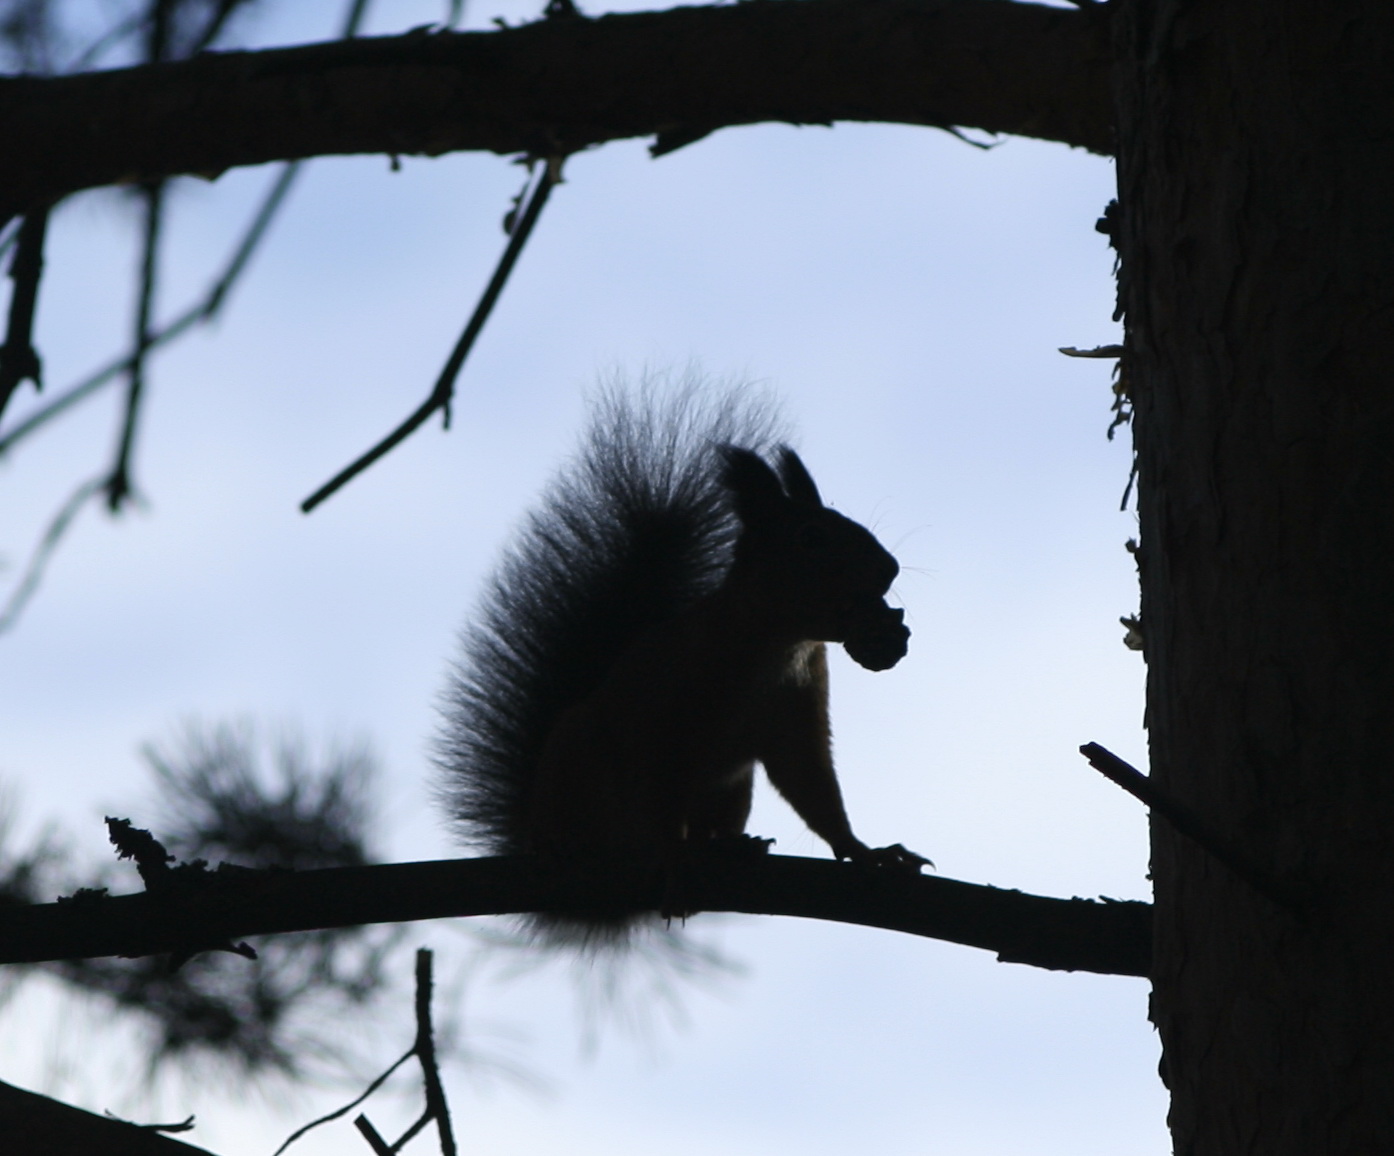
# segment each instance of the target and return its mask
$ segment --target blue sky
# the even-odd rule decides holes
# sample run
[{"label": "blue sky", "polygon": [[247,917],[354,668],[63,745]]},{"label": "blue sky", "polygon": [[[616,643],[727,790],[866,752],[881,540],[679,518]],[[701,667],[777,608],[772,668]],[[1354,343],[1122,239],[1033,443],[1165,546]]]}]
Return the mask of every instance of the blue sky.
[{"label": "blue sky", "polygon": [[[1092,226],[1112,194],[1112,164],[1066,147],[1013,139],[985,152],[928,128],[842,125],[730,129],[654,162],[636,141],[574,157],[461,380],[452,431],[431,425],[307,519],[297,502],[407,414],[425,394],[503,246],[499,222],[524,174],[501,157],[335,159],[312,164],[223,319],[156,360],[135,475],[146,506],[114,522],[86,512],[17,630],[0,640],[0,774],[21,800],[24,831],[58,819],[94,861],[105,853],[102,813],[136,808],[149,790],[137,747],[189,718],[248,717],[298,725],[312,741],[362,736],[380,753],[383,838],[394,859],[449,856],[453,847],[429,799],[427,750],[453,638],[512,529],[576,442],[586,389],[603,376],[702,367],[714,377],[744,377],[777,391],[825,497],[876,531],[905,567],[895,589],[914,633],[908,659],[875,676],[838,657],[832,675],[838,762],[854,827],[868,843],[902,842],[935,858],[943,875],[1046,894],[1146,898],[1146,815],[1075,753],[1092,739],[1145,767],[1141,658],[1122,647],[1118,618],[1136,610],[1132,515],[1118,509],[1130,465],[1126,437],[1108,442],[1111,362],[1068,360],[1056,348],[1114,342],[1112,253]],[[693,920],[692,931],[743,963],[745,973],[685,998],[685,1024],[633,1034],[610,1022],[590,1046],[571,975],[557,966],[513,976],[507,960],[444,926],[413,928],[409,940],[438,947],[444,976],[468,975],[460,1019],[472,1050],[509,1057],[547,1083],[543,1094],[456,1063],[448,1079],[461,1140],[482,1152],[841,1153],[854,1144],[957,1156],[1159,1156],[1169,1150],[1143,980],[1048,973],[998,963],[982,952],[860,928],[732,916]],[[295,1125],[343,1099],[341,1089],[266,1090],[252,1097],[176,1082],[145,1098],[122,1092],[117,1045],[92,1047],[90,1021],[45,996],[0,1017],[0,1077],[92,1106],[146,1115],[198,1112],[197,1142],[222,1153],[268,1151]],[[119,350],[127,324],[135,229],[131,204],[105,193],[75,199],[57,215],[39,328],[50,389],[60,388]],[[119,413],[112,391],[0,462],[0,548],[13,567],[72,485],[105,462]],[[179,185],[161,307],[174,314],[218,267],[270,171]],[[827,850],[766,790],[750,824],[789,854]],[[316,38],[337,22],[332,6],[308,3],[248,30],[258,42]],[[397,1054],[409,1037],[406,995],[352,1032],[379,1061]],[[403,29],[439,17],[437,5],[382,2],[373,30]],[[340,1152],[360,1141],[343,1133],[303,1144],[303,1152]],[[475,7],[469,26],[524,9]]]}]

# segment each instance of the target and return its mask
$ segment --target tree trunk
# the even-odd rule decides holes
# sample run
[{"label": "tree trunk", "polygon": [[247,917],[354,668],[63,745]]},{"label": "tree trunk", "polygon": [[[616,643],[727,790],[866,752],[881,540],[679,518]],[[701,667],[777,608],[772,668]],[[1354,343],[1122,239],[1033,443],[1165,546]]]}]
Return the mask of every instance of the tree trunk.
[{"label": "tree trunk", "polygon": [[1172,0],[1120,0],[1115,18],[1119,136],[1121,303],[1127,312],[1127,367],[1135,410],[1152,776],[1299,898],[1292,915],[1154,816],[1151,860],[1156,891],[1153,1018],[1161,1034],[1176,1153],[1186,1156],[1327,1156],[1388,1151],[1394,1131],[1394,934],[1394,725],[1394,194],[1394,5],[1378,0],[1333,5],[1312,0],[1238,0],[1203,5]]}]

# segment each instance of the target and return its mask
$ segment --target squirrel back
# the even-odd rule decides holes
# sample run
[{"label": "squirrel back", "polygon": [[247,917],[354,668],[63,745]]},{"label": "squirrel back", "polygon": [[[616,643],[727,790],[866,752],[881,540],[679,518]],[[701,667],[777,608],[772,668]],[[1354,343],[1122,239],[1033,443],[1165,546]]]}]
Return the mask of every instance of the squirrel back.
[{"label": "squirrel back", "polygon": [[[851,833],[832,764],[824,641],[839,641],[861,665],[883,670],[904,655],[908,630],[882,599],[899,567],[866,529],[824,506],[811,477],[792,448],[774,445],[769,411],[730,394],[712,400],[689,388],[662,400],[650,389],[631,397],[615,389],[601,395],[581,455],[555,480],[488,586],[478,616],[463,634],[463,656],[447,689],[444,730],[438,745],[443,796],[466,841],[488,854],[632,855],[662,860],[693,842],[742,835],[750,807],[754,763],[761,762],[774,785],[839,858],[913,866],[927,861],[897,846],[874,852]],[[578,915],[533,917],[530,925],[546,941],[594,946],[621,943],[642,913],[598,911]]]}]

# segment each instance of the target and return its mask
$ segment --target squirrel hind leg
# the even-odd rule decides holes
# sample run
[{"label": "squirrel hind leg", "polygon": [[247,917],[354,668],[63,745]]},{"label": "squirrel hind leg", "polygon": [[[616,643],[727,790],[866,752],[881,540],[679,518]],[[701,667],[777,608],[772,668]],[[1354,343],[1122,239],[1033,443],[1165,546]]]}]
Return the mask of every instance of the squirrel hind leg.
[{"label": "squirrel hind leg", "polygon": [[743,836],[753,802],[754,761],[743,764],[733,773],[714,786],[709,786],[688,806],[684,824],[686,840],[692,843]]}]

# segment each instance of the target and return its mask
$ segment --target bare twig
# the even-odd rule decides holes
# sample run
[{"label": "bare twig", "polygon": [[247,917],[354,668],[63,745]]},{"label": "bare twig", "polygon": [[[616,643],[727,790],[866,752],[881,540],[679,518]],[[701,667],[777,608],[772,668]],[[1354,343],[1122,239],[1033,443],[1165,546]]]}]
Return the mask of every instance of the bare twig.
[{"label": "bare twig", "polygon": [[466,358],[499,296],[553,187],[560,179],[562,156],[547,158],[521,217],[514,220],[509,241],[487,286],[428,397],[410,416],[388,435],[302,502],[301,512],[308,513],[407,438],[437,411],[442,413],[444,426],[448,429],[455,382]]},{"label": "bare twig", "polygon": [[[224,304],[229,292],[245,269],[289,192],[303,164],[297,161],[284,166],[265,197],[224,270],[215,280],[202,300],[189,307],[172,322],[150,334],[145,349],[146,355],[177,338],[198,323],[212,320]],[[135,358],[133,354],[126,354],[64,392],[47,405],[31,414],[0,438],[0,456],[25,437],[70,407],[131,370]]]},{"label": "bare twig", "polygon": [[106,480],[104,476],[83,482],[59,509],[42,536],[22,577],[13,590],[0,613],[0,635],[12,628],[37,588],[48,562],[83,505],[104,487]]},{"label": "bare twig", "polygon": [[43,268],[43,250],[50,208],[45,206],[26,214],[17,232],[15,254],[9,272],[14,284],[4,345],[0,349],[0,415],[15,390],[24,380],[32,380],[36,388],[41,388],[41,361],[33,345],[32,334],[38,290]]},{"label": "bare twig", "polygon": [[141,1128],[148,1131],[164,1133],[180,1133],[195,1130],[195,1116],[191,1115],[179,1122],[166,1124],[158,1123],[142,1124],[127,1120],[114,1114],[109,1109],[102,1112],[105,1118],[129,1124],[133,1127]]},{"label": "bare twig", "polygon": [[379,1134],[366,1115],[361,1113],[354,1119],[354,1124],[376,1156],[393,1156],[394,1150]]},{"label": "bare twig", "polygon": [[131,497],[131,458],[134,446],[134,437],[144,392],[146,358],[151,346],[152,331],[151,326],[163,215],[165,181],[154,181],[143,186],[142,193],[145,200],[145,223],[133,346],[127,373],[128,384],[126,402],[115,462],[105,485],[107,507],[113,513],[119,512]]},{"label": "bare twig", "polygon": [[433,956],[429,948],[416,951],[415,984],[416,1037],[412,1048],[375,1079],[363,1093],[350,1103],[298,1129],[277,1150],[274,1156],[278,1156],[297,1140],[315,1127],[341,1117],[362,1103],[375,1091],[406,1061],[415,1055],[422,1067],[426,1108],[422,1114],[395,1143],[388,1144],[363,1113],[353,1122],[377,1156],[388,1156],[401,1150],[406,1143],[434,1119],[437,1125],[442,1156],[456,1156],[457,1151],[450,1123],[449,1114],[437,1064],[430,1006],[433,989],[432,966]]},{"label": "bare twig", "polygon": [[17,241],[18,234],[23,222],[23,216],[12,216],[0,224],[0,258],[7,254]]},{"label": "bare twig", "polygon": [[278,1156],[306,1133],[323,1124],[338,1119],[362,1103],[374,1092],[402,1065],[416,1054],[414,1047],[405,1053],[367,1087],[357,1098],[340,1108],[303,1126],[291,1134],[272,1156]]},{"label": "bare twig", "polygon": [[1095,769],[1167,820],[1174,829],[1201,847],[1233,873],[1279,906],[1300,918],[1305,915],[1305,905],[1294,891],[1216,830],[1192,808],[1174,797],[1152,779],[1097,743],[1089,743],[1080,747],[1080,752]]},{"label": "bare twig", "polygon": [[357,35],[367,14],[369,0],[350,0],[346,15],[342,38],[348,39]]},{"label": "bare twig", "polygon": [[1136,452],[1133,457],[1131,468],[1120,503],[1119,512],[1126,512],[1138,474],[1139,464]]},{"label": "bare twig", "polygon": [[[216,278],[203,298],[180,314],[174,321],[150,334],[145,351],[147,355],[181,336],[196,324],[214,319],[259,246],[286,198],[304,162],[295,160],[284,165],[260,205],[222,273]],[[98,370],[28,416],[0,438],[0,457],[24,438],[69,408],[130,371],[135,359],[132,354],[126,354]],[[369,0],[350,0],[341,35],[346,39],[356,36],[366,16]]]},{"label": "bare twig", "polygon": [[[146,242],[143,253],[140,299],[134,348],[30,414],[0,438],[0,455],[77,403],[124,375],[129,383],[126,412],[115,466],[102,480],[83,482],[51,520],[24,573],[0,611],[0,635],[12,627],[36,590],[50,558],[83,504],[96,492],[105,489],[109,506],[115,511],[130,495],[130,458],[145,369],[150,353],[182,336],[196,324],[214,319],[252,258],[289,193],[303,162],[293,161],[281,169],[222,273],[214,280],[205,297],[158,331],[151,328],[157,246],[151,243],[152,232],[159,234],[159,210],[147,199]],[[12,270],[16,283],[5,347],[0,352],[0,413],[14,388],[27,376],[38,382],[39,361],[30,341],[44,234],[49,209],[26,216],[18,227],[7,231],[3,245],[17,247]],[[366,15],[369,0],[349,0],[342,32],[343,38],[355,37]],[[215,37],[238,0],[226,0],[201,38],[203,44]],[[146,18],[144,13],[119,29],[123,36],[135,32]]]},{"label": "bare twig", "polygon": [[[141,189],[145,210],[145,226],[142,244],[135,326],[130,366],[127,372],[127,397],[115,462],[106,484],[106,502],[111,513],[119,513],[131,496],[131,458],[134,446],[134,436],[143,397],[146,359],[150,347],[156,280],[164,211],[165,180],[159,178],[142,183]],[[172,56],[176,0],[148,0],[145,56],[148,63],[162,63]]]},{"label": "bare twig", "polygon": [[146,18],[144,11],[138,11],[111,27],[85,49],[69,66],[67,72],[79,72],[91,69],[105,52],[123,40],[139,31]]},{"label": "bare twig", "polygon": [[1059,347],[1059,352],[1067,356],[1075,358],[1098,359],[1118,359],[1124,354],[1124,347],[1120,344],[1109,344],[1086,349],[1081,349],[1073,346]]},{"label": "bare twig", "polygon": [[422,1067],[427,1114],[436,1121],[442,1156],[456,1156],[456,1147],[451,1126],[448,1105],[440,1079],[431,1014],[431,1002],[433,987],[431,950],[418,949],[416,960],[416,993],[415,1006],[417,1025],[416,1051]]},{"label": "bare twig", "polygon": [[222,32],[228,21],[235,13],[238,8],[247,4],[250,0],[219,0],[207,23],[187,48],[190,55],[208,49]]}]

